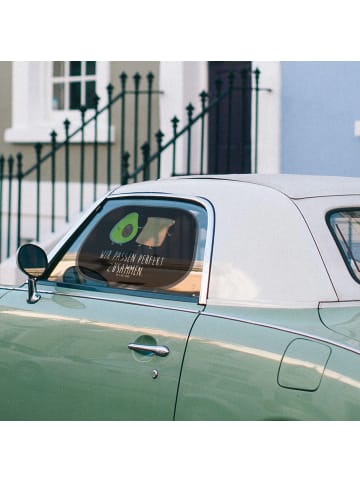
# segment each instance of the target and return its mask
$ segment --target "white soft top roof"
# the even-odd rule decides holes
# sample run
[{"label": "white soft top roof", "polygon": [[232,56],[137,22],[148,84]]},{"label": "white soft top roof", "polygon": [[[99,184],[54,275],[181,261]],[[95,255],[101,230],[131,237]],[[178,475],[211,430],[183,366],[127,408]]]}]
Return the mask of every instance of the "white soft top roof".
[{"label": "white soft top roof", "polygon": [[173,182],[179,185],[186,180],[201,180],[201,184],[208,183],[210,188],[212,182],[217,180],[234,182],[249,183],[267,187],[280,192],[293,199],[299,199],[315,197],[341,195],[360,195],[360,177],[323,176],[309,175],[285,174],[231,174],[229,175],[213,175],[191,176],[174,177],[156,181],[149,181],[144,183],[130,184],[126,186],[122,186],[115,190],[112,194],[119,194],[125,191],[151,191],[151,188],[157,190],[161,189],[160,184],[167,184],[169,187]]},{"label": "white soft top roof", "polygon": [[360,178],[346,177],[282,174],[246,174],[242,175],[221,175],[185,176],[126,185],[113,190],[112,196],[130,193],[162,193],[207,198],[215,209],[216,230],[214,238],[211,273],[208,296],[208,302],[214,304],[252,304],[279,306],[316,306],[320,302],[355,299],[359,299],[359,286],[350,275],[325,221],[325,214],[331,210],[346,207],[360,207]]},{"label": "white soft top roof", "polygon": [[[354,177],[328,176],[310,175],[288,174],[229,174],[231,175],[203,176],[197,178],[214,179],[220,179],[232,181],[251,183],[268,187],[281,192],[291,198],[298,199],[312,197],[339,195],[355,195],[360,194],[360,177]],[[185,177],[181,179],[189,179],[189,177]],[[191,176],[191,178],[196,178],[196,176]]]}]

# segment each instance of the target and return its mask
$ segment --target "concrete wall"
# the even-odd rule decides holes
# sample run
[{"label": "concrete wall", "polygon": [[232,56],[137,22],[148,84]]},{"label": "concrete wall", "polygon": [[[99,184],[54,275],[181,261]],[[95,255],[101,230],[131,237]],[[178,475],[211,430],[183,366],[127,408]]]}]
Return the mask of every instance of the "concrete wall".
[{"label": "concrete wall", "polygon": [[332,175],[360,176],[360,138],[354,135],[355,122],[360,119],[360,62],[281,62],[282,89],[281,94],[281,172]]}]

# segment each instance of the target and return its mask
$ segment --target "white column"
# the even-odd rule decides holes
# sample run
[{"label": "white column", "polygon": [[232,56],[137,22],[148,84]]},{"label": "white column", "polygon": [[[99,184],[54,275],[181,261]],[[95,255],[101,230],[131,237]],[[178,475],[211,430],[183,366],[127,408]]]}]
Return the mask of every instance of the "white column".
[{"label": "white column", "polygon": [[[258,67],[260,71],[260,88],[270,88],[272,92],[259,91],[258,131],[258,173],[279,173],[280,169],[281,151],[280,152],[281,140],[281,77],[280,62],[262,61],[252,61],[252,67],[254,71]],[[252,161],[254,167],[255,143],[255,95],[252,99]]]},{"label": "white column", "polygon": [[[187,124],[187,114],[186,107],[190,102],[195,108],[193,118],[200,112],[200,99],[199,95],[202,90],[208,90],[207,86],[208,82],[207,75],[207,62],[198,62],[169,61],[160,63],[160,89],[164,92],[160,97],[160,129],[165,135],[163,139],[163,145],[173,137],[173,126],[170,120],[175,116],[179,119],[178,132]],[[176,144],[176,173],[186,173],[187,151],[187,135],[178,140]],[[161,177],[167,177],[171,175],[172,169],[172,157],[173,151],[171,146],[164,153],[162,157]],[[200,152],[200,139],[195,129],[192,135],[192,151],[191,161],[193,169],[196,169],[198,163]]]}]

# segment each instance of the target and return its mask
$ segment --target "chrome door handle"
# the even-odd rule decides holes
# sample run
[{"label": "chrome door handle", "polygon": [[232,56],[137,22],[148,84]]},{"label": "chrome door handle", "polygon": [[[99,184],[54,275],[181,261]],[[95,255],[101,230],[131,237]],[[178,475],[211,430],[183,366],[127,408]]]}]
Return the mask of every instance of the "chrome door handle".
[{"label": "chrome door handle", "polygon": [[163,357],[167,356],[168,355],[170,351],[168,347],[167,346],[155,345],[145,345],[133,343],[130,343],[128,346],[129,349],[138,352],[150,352],[158,356]]}]

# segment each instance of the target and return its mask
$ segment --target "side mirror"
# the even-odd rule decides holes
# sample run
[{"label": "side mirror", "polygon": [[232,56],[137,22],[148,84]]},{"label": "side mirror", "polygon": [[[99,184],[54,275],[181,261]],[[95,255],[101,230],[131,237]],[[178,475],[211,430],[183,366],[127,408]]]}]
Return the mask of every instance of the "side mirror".
[{"label": "side mirror", "polygon": [[37,293],[36,280],[43,275],[48,266],[48,261],[47,256],[43,249],[38,246],[31,244],[25,244],[19,248],[17,255],[17,263],[20,270],[28,276],[28,297],[27,302],[32,304],[37,302],[41,297],[41,295]]}]

